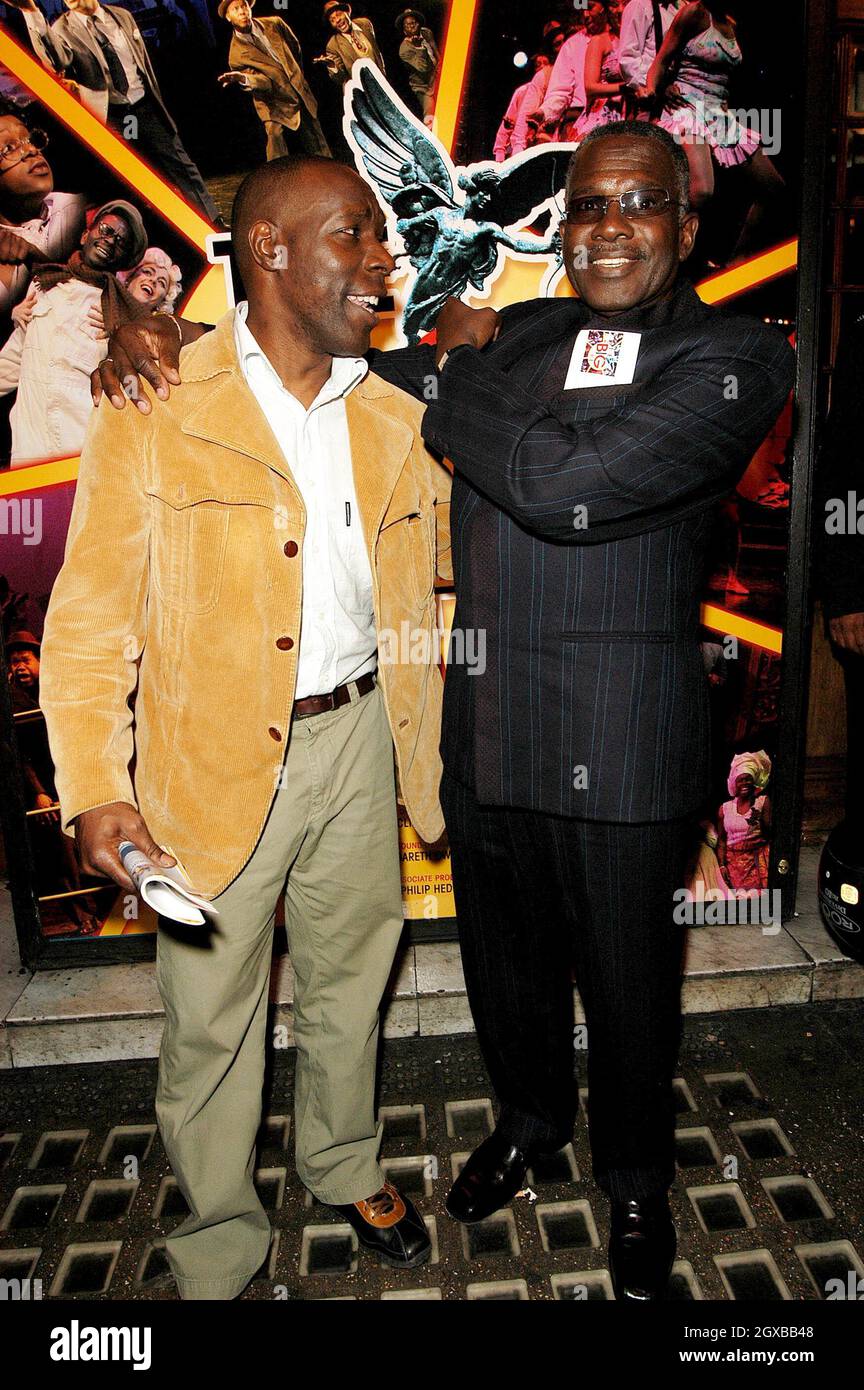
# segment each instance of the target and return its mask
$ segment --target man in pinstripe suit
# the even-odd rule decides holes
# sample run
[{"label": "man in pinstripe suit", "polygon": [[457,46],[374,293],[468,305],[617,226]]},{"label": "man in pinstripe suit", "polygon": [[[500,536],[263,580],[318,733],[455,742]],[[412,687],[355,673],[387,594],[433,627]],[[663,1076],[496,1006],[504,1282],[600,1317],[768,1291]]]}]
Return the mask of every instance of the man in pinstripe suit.
[{"label": "man in pinstripe suit", "polygon": [[[763,323],[707,308],[679,273],[696,236],[684,154],[664,132],[642,123],[601,127],[583,142],[570,167],[563,234],[565,267],[580,298],[534,300],[497,313],[449,301],[438,320],[437,391],[424,416],[423,437],[455,465],[451,512],[458,628],[486,630],[486,673],[451,665],[445,687],[442,800],[450,839],[463,963],[476,1029],[501,1107],[496,1132],[472,1155],[448,1196],[448,1211],[460,1221],[481,1220],[522,1188],[532,1158],[569,1142],[576,1112],[571,961],[588,1024],[589,1123],[595,1176],[612,1202],[610,1265],[618,1298],[662,1298],[676,1246],[666,1192],[674,1176],[673,1075],[679,1038],[682,929],[673,925],[673,891],[682,884],[688,819],[707,791],[708,723],[705,683],[697,635],[702,567],[715,501],[731,490],[781,408],[792,383],[793,355],[783,335]],[[376,356],[376,370],[417,392],[432,350],[423,348]]]},{"label": "man in pinstripe suit", "polygon": [[[427,401],[423,437],[455,465],[451,512],[457,605],[454,627],[485,632],[485,671],[451,663],[444,694],[442,800],[450,839],[463,963],[477,1032],[501,1108],[496,1132],[472,1155],[448,1196],[448,1211],[460,1221],[478,1221],[514,1197],[532,1160],[569,1142],[578,1104],[573,1062],[573,964],[588,1026],[589,1123],[595,1177],[612,1201],[610,1267],[618,1298],[662,1298],[676,1247],[666,1192],[675,1174],[672,1082],[679,1038],[682,929],[673,924],[673,894],[682,882],[688,820],[708,790],[708,700],[697,636],[702,562],[715,503],[733,488],[792,386],[793,355],[783,336],[760,322],[706,308],[679,274],[695,238],[686,157],[666,133],[647,123],[619,123],[592,131],[574,156],[568,179],[563,242],[566,270],[579,298],[533,300],[496,313],[450,301],[439,316],[437,345],[374,354],[374,371]],[[111,338],[112,367],[100,379],[110,399],[126,371],[140,370],[162,393],[176,376],[177,334],[150,320],[158,357],[136,328]]]}]

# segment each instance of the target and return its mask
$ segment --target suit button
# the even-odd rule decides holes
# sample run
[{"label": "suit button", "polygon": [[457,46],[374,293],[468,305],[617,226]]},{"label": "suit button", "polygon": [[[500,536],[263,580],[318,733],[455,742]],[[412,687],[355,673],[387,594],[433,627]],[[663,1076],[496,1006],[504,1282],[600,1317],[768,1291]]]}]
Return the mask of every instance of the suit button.
[{"label": "suit button", "polygon": [[284,554],[289,557],[293,557],[297,555],[298,551],[298,546],[296,542],[291,540],[286,542],[283,548]]},{"label": "suit button", "polygon": [[274,741],[281,741],[282,735],[280,731],[276,727],[271,726],[268,730],[269,734]]},{"label": "suit button", "polygon": [[286,651],[292,649],[294,645],[293,639],[287,636],[283,636],[276,640],[276,645],[279,650]]}]

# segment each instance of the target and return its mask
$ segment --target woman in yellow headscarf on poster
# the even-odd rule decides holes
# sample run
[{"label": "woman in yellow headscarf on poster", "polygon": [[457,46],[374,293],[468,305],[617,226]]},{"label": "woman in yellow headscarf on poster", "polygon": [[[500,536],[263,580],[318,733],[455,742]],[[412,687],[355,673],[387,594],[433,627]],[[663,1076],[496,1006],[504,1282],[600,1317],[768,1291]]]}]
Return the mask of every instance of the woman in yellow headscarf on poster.
[{"label": "woman in yellow headscarf on poster", "polygon": [[722,874],[733,890],[762,890],[768,887],[769,842],[771,823],[770,801],[765,792],[771,773],[771,762],[766,752],[741,752],[732,759],[728,780],[731,799],[723,803],[719,811],[717,856]]}]

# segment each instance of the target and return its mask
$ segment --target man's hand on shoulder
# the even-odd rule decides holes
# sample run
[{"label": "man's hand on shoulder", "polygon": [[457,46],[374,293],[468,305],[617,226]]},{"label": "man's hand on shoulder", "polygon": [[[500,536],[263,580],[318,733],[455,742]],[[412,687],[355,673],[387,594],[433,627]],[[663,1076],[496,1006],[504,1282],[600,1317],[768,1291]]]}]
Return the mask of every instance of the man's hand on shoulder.
[{"label": "man's hand on shoulder", "polygon": [[499,313],[490,307],[471,308],[460,300],[451,298],[447,300],[441,310],[436,323],[437,337],[435,352],[436,367],[440,367],[442,356],[461,345],[468,345],[481,349],[497,337],[500,327]]},{"label": "man's hand on shoulder", "polygon": [[179,356],[181,347],[195,340],[208,330],[206,325],[190,323],[166,314],[152,314],[115,329],[108,341],[108,354],[91,375],[91,390],[94,406],[98,406],[104,393],[116,409],[123,410],[128,395],[142,414],[149,414],[152,406],[140,387],[142,378],[152,386],[160,399],[168,399],[171,385],[180,385]]},{"label": "man's hand on shoulder", "polygon": [[144,820],[133,805],[120,801],[102,805],[81,813],[74,821],[77,857],[83,872],[95,875],[106,875],[123,888],[134,891],[134,885],[124,868],[118,852],[119,843],[128,840],[158,865],[171,868],[177,861],[155,843]]}]

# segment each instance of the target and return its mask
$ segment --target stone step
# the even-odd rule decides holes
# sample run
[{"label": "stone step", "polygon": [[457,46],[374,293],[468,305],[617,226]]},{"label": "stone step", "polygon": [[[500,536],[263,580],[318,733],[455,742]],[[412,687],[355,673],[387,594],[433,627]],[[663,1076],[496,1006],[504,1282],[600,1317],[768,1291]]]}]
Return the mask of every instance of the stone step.
[{"label": "stone step", "polygon": [[[0,1067],[24,1067],[157,1056],[164,1017],[156,985],[154,962],[40,971],[30,977],[6,973],[0,995]],[[829,937],[819,917],[815,888],[818,850],[804,849],[798,914],[780,930],[749,925],[697,927],[689,930],[683,991],[684,1012],[695,1014],[864,997],[864,968],[845,958]],[[386,1037],[449,1035],[474,1031],[456,943],[433,943],[402,947],[388,988],[383,1030]],[[272,1047],[279,1049],[293,1045],[293,972],[288,957],[275,959],[271,981]],[[585,1019],[576,993],[576,1022]]]}]

